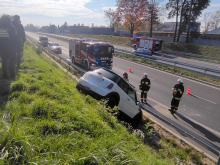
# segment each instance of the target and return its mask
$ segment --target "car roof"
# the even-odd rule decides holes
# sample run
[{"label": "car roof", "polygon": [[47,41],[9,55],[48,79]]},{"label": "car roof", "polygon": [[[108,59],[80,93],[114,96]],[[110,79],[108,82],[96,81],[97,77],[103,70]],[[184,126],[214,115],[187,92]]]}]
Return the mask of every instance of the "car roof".
[{"label": "car roof", "polygon": [[[96,70],[102,69],[111,73],[112,74],[116,75],[118,78],[121,78],[119,79],[125,82],[132,88],[134,88],[132,89],[136,91],[135,87],[128,82],[124,80],[121,76],[109,69],[105,68],[100,68]],[[116,81],[116,83],[117,83],[117,82]]]}]

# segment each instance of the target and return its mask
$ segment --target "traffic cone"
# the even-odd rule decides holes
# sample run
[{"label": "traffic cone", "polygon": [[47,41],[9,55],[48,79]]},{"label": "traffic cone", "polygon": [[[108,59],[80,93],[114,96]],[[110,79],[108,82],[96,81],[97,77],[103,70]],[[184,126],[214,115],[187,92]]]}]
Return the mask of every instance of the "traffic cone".
[{"label": "traffic cone", "polygon": [[129,66],[128,71],[129,73],[133,73],[133,69],[130,67]]},{"label": "traffic cone", "polygon": [[187,95],[190,96],[191,94],[191,90],[189,86],[187,89]]}]

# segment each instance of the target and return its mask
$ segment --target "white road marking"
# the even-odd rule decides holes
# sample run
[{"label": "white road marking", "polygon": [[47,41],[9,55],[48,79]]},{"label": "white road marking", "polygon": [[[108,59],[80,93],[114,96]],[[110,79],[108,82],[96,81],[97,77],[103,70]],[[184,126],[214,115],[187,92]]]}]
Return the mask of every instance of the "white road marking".
[{"label": "white road marking", "polygon": [[217,105],[215,104],[218,104],[212,101],[201,97],[193,94],[190,95],[194,97],[195,97],[201,100],[205,100],[204,101]]}]

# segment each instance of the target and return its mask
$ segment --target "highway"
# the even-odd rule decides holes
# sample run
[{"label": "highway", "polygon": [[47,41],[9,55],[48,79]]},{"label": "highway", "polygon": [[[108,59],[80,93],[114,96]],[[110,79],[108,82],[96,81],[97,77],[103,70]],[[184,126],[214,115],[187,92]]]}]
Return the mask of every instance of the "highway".
[{"label": "highway", "polygon": [[[192,80],[186,78],[182,78],[184,82],[185,90],[190,86],[192,94],[199,96],[200,99],[190,96],[184,95],[181,101],[179,109],[179,113],[205,126],[210,130],[220,137],[220,119],[219,121],[220,115],[220,89],[215,87]],[[178,76],[152,68],[132,62],[118,58],[114,57],[113,64],[113,70],[122,75],[123,72],[128,71],[129,66],[133,69],[133,73],[129,73],[129,79],[130,83],[134,85],[138,90],[139,82],[144,72],[148,73],[150,80],[151,78],[152,85],[149,94],[150,104],[151,101],[160,103],[161,104],[168,108],[170,104],[172,88],[179,76]],[[69,52],[68,47],[68,42],[49,37],[50,42],[58,42],[62,47],[63,51],[63,55],[65,58],[69,58],[68,53]],[[39,38],[38,34],[31,33],[30,35],[37,40]]]}]

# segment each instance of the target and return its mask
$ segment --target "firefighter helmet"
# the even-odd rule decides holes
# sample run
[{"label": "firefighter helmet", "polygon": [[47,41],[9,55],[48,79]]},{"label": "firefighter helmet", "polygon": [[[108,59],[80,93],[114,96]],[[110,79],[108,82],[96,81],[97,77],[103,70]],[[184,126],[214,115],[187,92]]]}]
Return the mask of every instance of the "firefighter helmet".
[{"label": "firefighter helmet", "polygon": [[178,83],[183,84],[183,81],[180,77],[177,81]]}]

